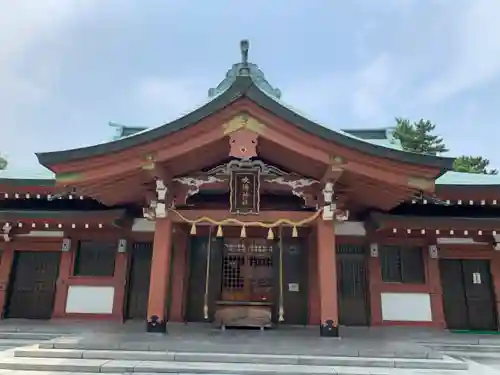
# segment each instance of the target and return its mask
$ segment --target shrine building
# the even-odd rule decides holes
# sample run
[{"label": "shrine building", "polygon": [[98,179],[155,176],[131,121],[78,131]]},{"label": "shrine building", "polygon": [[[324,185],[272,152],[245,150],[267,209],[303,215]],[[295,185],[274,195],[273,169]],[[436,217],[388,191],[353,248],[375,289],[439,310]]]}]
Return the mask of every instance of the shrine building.
[{"label": "shrine building", "polygon": [[209,90],[207,102],[179,119],[157,127],[143,128],[113,125],[120,131],[115,139],[89,147],[37,154],[41,172],[26,174],[10,169],[0,172],[0,304],[3,318],[140,320],[150,332],[166,332],[170,322],[201,322],[223,328],[249,326],[264,329],[279,329],[284,326],[317,326],[321,336],[338,336],[340,326],[423,326],[444,329],[497,331],[500,296],[500,176],[451,172],[454,159],[404,152],[390,129],[333,130],[290,108],[257,65],[248,61],[248,41],[241,41],[241,61],[233,65],[218,86]]}]

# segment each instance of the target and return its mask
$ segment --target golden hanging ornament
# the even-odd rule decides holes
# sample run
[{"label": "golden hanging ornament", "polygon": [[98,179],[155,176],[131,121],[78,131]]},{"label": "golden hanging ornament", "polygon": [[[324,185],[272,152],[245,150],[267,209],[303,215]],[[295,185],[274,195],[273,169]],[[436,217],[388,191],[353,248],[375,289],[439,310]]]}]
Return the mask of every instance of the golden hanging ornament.
[{"label": "golden hanging ornament", "polygon": [[191,227],[190,234],[191,235],[196,235],[196,224],[193,223]]},{"label": "golden hanging ornament", "polygon": [[293,238],[297,238],[298,236],[298,231],[296,226],[293,226],[292,232],[292,236]]},{"label": "golden hanging ornament", "polygon": [[244,226],[242,226],[240,236],[241,238],[245,238],[247,237],[246,232],[246,227]]},{"label": "golden hanging ornament", "polygon": [[219,225],[217,230],[216,237],[223,237],[223,232],[222,227],[223,226]]},{"label": "golden hanging ornament", "polygon": [[274,234],[272,230],[272,228],[269,228],[267,236],[268,241],[269,240],[274,240]]}]

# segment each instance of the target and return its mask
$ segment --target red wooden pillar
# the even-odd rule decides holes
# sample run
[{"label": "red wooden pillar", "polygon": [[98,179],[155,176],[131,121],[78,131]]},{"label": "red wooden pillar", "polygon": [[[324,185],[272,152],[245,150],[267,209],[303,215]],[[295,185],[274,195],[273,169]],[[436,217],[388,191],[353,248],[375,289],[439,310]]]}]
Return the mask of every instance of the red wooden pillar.
[{"label": "red wooden pillar", "polygon": [[442,289],[439,265],[439,259],[436,257],[434,258],[430,256],[429,246],[427,246],[422,250],[424,251],[423,258],[427,265],[427,281],[429,288],[431,300],[432,318],[432,322],[435,327],[444,329],[446,326],[444,314],[444,310],[442,293]]},{"label": "red wooden pillar", "polygon": [[176,227],[173,264],[172,275],[171,299],[169,320],[175,322],[182,322],[184,319],[184,298],[186,286],[186,280],[185,276],[187,269],[188,234],[185,226],[178,225]]},{"label": "red wooden pillar", "polygon": [[338,328],[338,309],[337,286],[336,258],[335,243],[335,236],[334,221],[317,220],[317,250],[318,280],[320,307],[320,335],[328,337],[338,337],[339,333]]},{"label": "red wooden pillar", "polygon": [[[68,291],[68,279],[72,276],[72,272],[73,258],[76,253],[78,246],[78,240],[71,240],[71,246],[69,250],[61,253],[60,264],[59,269],[59,273],[56,284],[56,289],[53,312],[52,313],[52,318],[61,318],[65,316],[66,312],[66,303]],[[61,245],[62,248],[62,242]]]},{"label": "red wooden pillar", "polygon": [[152,260],[150,276],[150,284],[147,315],[147,332],[154,332],[165,333],[167,316],[165,299],[168,291],[171,252],[172,246],[172,221],[168,218],[157,219],[155,225],[155,229]]},{"label": "red wooden pillar", "polygon": [[11,272],[14,259],[14,251],[11,241],[3,245],[3,250],[1,255],[0,270],[0,306],[1,310],[0,318],[3,319],[3,315],[6,308],[7,302],[7,290],[8,290],[10,274]]},{"label": "red wooden pillar", "polygon": [[375,326],[383,323],[382,315],[381,298],[381,289],[382,285],[381,274],[381,268],[380,259],[377,254],[377,256],[370,256],[368,263],[369,286],[371,321],[371,325]]},{"label": "red wooden pillar", "polygon": [[308,237],[308,311],[309,309],[308,318],[308,325],[316,325],[320,324],[320,305],[318,285],[318,269],[316,232],[315,234],[312,230]]},{"label": "red wooden pillar", "polygon": [[114,297],[112,315],[113,319],[120,321],[124,320],[125,299],[126,291],[125,285],[126,285],[128,265],[128,253],[118,253],[117,251],[115,261],[115,270],[113,278],[113,282],[115,289],[115,293]]},{"label": "red wooden pillar", "polygon": [[492,275],[492,279],[495,298],[496,309],[497,315],[497,321],[500,322],[500,252],[493,250],[490,266],[490,271]]}]

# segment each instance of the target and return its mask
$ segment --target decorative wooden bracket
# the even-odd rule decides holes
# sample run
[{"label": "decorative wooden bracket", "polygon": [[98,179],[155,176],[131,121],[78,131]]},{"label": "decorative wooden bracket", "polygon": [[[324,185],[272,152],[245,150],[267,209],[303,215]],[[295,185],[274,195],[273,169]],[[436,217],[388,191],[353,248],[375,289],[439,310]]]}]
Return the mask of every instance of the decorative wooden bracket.
[{"label": "decorative wooden bracket", "polygon": [[334,219],[338,222],[344,222],[348,220],[349,218],[349,210],[345,209],[342,209],[338,208],[336,203],[334,202],[329,203],[331,204],[326,204],[323,208],[322,216],[323,220],[328,221],[334,220]]},{"label": "decorative wooden bracket", "polygon": [[229,141],[230,149],[229,156],[241,159],[249,159],[257,156],[258,134],[247,129],[241,129],[229,134]]},{"label": "decorative wooden bracket", "polygon": [[143,216],[148,219],[153,220],[157,218],[164,218],[168,215],[167,204],[169,190],[167,185],[171,181],[171,177],[168,175],[167,171],[156,163],[154,155],[146,155],[146,160],[141,169],[146,172],[149,176],[155,180],[155,195],[154,199],[149,199],[149,206],[143,209]]},{"label": "decorative wooden bracket", "polygon": [[343,169],[338,165],[330,165],[327,169],[322,179],[321,180],[324,184],[324,188],[322,189],[323,201],[323,211],[322,216],[323,220],[330,221],[334,219],[341,222],[348,220],[349,214],[349,210],[342,210],[337,208],[337,204],[335,198],[335,192],[334,188],[335,184],[343,173]]},{"label": "decorative wooden bracket", "polygon": [[164,218],[167,216],[166,201],[168,190],[167,186],[166,186],[164,181],[160,179],[156,179],[156,188],[157,200],[156,205],[154,208],[155,216],[158,218]]},{"label": "decorative wooden bracket", "polygon": [[150,191],[147,200],[149,202],[147,207],[143,208],[143,217],[149,220],[154,220],[157,218],[165,218],[168,214],[167,205],[168,193],[169,189],[163,180],[157,179],[155,182],[156,186],[154,192]]},{"label": "decorative wooden bracket", "polygon": [[13,239],[12,238],[10,233],[13,228],[11,224],[7,222],[7,223],[4,224],[2,228],[2,234],[5,242],[9,242]]}]

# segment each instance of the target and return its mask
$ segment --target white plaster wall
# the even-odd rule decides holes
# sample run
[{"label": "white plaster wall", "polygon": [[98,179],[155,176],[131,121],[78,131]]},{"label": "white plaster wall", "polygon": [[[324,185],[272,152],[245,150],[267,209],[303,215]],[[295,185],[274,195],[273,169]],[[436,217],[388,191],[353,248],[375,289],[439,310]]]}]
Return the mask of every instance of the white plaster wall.
[{"label": "white plaster wall", "polygon": [[365,236],[366,232],[365,227],[363,222],[350,221],[346,221],[346,222],[339,223],[335,223],[335,235],[356,236]]},{"label": "white plaster wall", "polygon": [[154,232],[155,228],[155,221],[151,221],[143,218],[135,218],[132,227],[132,231],[135,232]]},{"label": "white plaster wall", "polygon": [[397,321],[420,322],[432,322],[432,316],[431,301],[429,293],[381,293],[382,319],[385,321]]},{"label": "white plaster wall", "polygon": [[108,286],[87,286],[73,285],[68,287],[68,292],[65,313],[108,314],[112,314],[114,295],[115,292],[114,287]]},{"label": "white plaster wall", "polygon": [[469,244],[473,245],[484,244],[484,242],[477,242],[472,238],[468,237],[460,238],[456,238],[441,237],[437,238],[437,244]]},{"label": "white plaster wall", "polygon": [[34,230],[36,231],[30,231],[29,233],[21,234],[20,234],[16,236],[23,237],[63,237],[64,235],[64,231],[38,231]]}]

